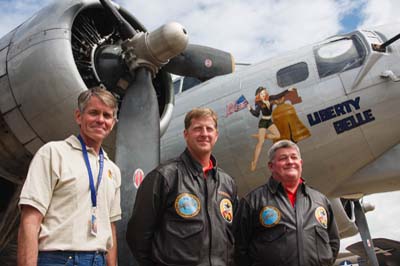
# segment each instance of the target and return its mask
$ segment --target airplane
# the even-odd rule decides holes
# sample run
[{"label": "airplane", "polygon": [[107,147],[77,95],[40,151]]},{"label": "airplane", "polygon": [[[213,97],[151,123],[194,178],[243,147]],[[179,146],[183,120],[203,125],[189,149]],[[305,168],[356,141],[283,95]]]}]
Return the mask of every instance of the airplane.
[{"label": "airplane", "polygon": [[[121,102],[118,126],[105,143],[105,149],[114,157],[122,172],[121,203],[123,218],[118,227],[119,265],[135,265],[125,242],[125,228],[131,213],[136,191],[145,175],[161,161],[176,156],[183,151],[185,145],[182,134],[184,114],[193,107],[204,106],[213,108],[219,115],[219,139],[214,150],[220,166],[234,177],[241,195],[266,182],[268,174],[265,152],[273,142],[269,139],[264,140],[258,127],[259,120],[246,109],[251,106],[254,110],[256,97],[269,102],[273,108],[272,118],[279,136],[273,140],[285,138],[295,141],[301,148],[306,182],[327,195],[331,200],[342,239],[360,233],[367,256],[373,266],[378,264],[364,212],[374,209],[361,200],[365,195],[400,189],[399,148],[400,132],[398,104],[400,100],[398,59],[400,46],[396,42],[400,26],[396,24],[334,36],[322,41],[234,71],[234,59],[229,53],[208,47],[188,43],[188,32],[178,23],[170,23],[150,32],[131,14],[122,7],[107,0],[73,0],[69,1],[56,1],[38,12],[0,40],[0,143],[2,147],[0,151],[0,259],[9,265],[15,265],[16,238],[19,215],[18,198],[30,161],[37,150],[48,141],[62,139],[78,131],[72,115],[78,93],[93,86],[103,85],[117,96]],[[257,164],[253,163],[257,144],[261,149]],[[173,84],[170,74],[186,76]],[[185,85],[191,81],[198,85]]]},{"label": "airplane", "polygon": [[[377,256],[378,262],[380,266],[400,266],[400,242],[389,239],[381,238],[377,238],[373,240],[375,248],[375,253]],[[340,266],[344,265],[351,266],[368,266],[367,261],[362,242],[358,242],[351,245],[346,248],[350,252],[346,254],[339,257],[338,258],[333,266]]]}]

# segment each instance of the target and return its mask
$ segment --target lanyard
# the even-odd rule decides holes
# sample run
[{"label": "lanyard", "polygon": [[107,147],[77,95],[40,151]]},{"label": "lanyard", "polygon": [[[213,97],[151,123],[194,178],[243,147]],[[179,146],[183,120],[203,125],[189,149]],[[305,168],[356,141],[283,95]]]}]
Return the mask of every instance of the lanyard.
[{"label": "lanyard", "polygon": [[81,136],[79,135],[78,134],[78,138],[82,146],[82,151],[85,162],[89,177],[90,189],[91,193],[92,207],[96,208],[97,206],[97,196],[96,198],[98,188],[100,184],[102,177],[103,168],[104,162],[104,157],[102,148],[100,148],[99,156],[100,158],[99,162],[100,166],[96,187],[95,189],[93,175],[91,169],[86,146]]}]

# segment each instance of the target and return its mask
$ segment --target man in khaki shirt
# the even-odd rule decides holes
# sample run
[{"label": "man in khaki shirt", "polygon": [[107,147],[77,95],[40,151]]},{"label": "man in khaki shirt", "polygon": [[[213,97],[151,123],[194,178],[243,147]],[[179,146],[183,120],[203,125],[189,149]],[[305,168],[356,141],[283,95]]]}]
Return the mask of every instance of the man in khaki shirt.
[{"label": "man in khaki shirt", "polygon": [[21,218],[18,239],[18,266],[37,265],[41,266],[52,265],[78,265],[82,266],[91,265],[116,265],[117,255],[116,231],[115,222],[121,218],[120,197],[120,187],[121,181],[120,170],[108,157],[101,147],[103,141],[110,133],[115,124],[118,105],[116,100],[111,93],[101,88],[95,88],[82,92],[78,99],[78,108],[75,112],[75,119],[80,128],[80,132],[78,137],[72,135],[64,141],[50,142],[43,146],[35,155],[31,163],[27,177],[20,196]]}]

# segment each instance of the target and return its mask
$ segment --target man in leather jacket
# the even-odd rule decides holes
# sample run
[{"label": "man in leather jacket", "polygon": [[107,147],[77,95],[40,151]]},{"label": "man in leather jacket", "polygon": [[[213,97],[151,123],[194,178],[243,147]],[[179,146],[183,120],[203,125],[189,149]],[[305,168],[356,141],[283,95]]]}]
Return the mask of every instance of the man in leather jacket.
[{"label": "man in leather jacket", "polygon": [[177,158],[162,164],[146,176],[137,193],[133,214],[128,224],[127,241],[134,256],[141,266],[158,265],[207,265],[218,266],[233,265],[234,239],[232,226],[233,216],[237,206],[237,189],[233,179],[221,169],[217,167],[216,159],[211,155],[212,149],[218,138],[217,119],[216,113],[208,108],[195,108],[186,115],[184,135],[187,145],[186,150]]},{"label": "man in leather jacket", "polygon": [[340,241],[337,227],[330,202],[323,194],[306,185],[301,177],[302,171],[302,160],[298,146],[291,141],[284,140],[274,143],[268,153],[269,160],[268,165],[272,175],[267,183],[254,190],[241,200],[234,224],[236,241],[235,246],[235,258],[237,266],[253,266],[257,265],[274,266],[325,266],[333,264],[338,253]]}]

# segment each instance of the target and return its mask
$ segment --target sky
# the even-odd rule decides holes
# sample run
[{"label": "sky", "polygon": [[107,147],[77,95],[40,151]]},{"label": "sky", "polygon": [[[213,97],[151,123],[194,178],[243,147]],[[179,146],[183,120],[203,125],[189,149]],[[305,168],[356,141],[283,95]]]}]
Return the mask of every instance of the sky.
[{"label": "sky", "polygon": [[[250,0],[170,0],[117,0],[116,2],[129,11],[151,31],[168,22],[175,21],[184,25],[189,35],[189,42],[209,46],[231,52],[238,63],[254,63],[283,53],[324,39],[332,35],[354,31],[359,28],[366,28],[394,22],[400,22],[400,1],[395,0]],[[367,214],[371,231],[373,237],[386,237],[400,241],[400,229],[397,219],[400,215],[400,192],[391,192],[364,197],[366,201],[371,202],[376,206],[376,210]],[[51,1],[47,0],[0,0],[0,36],[4,35],[17,26]],[[358,236],[342,240],[342,248],[357,240]]]}]

